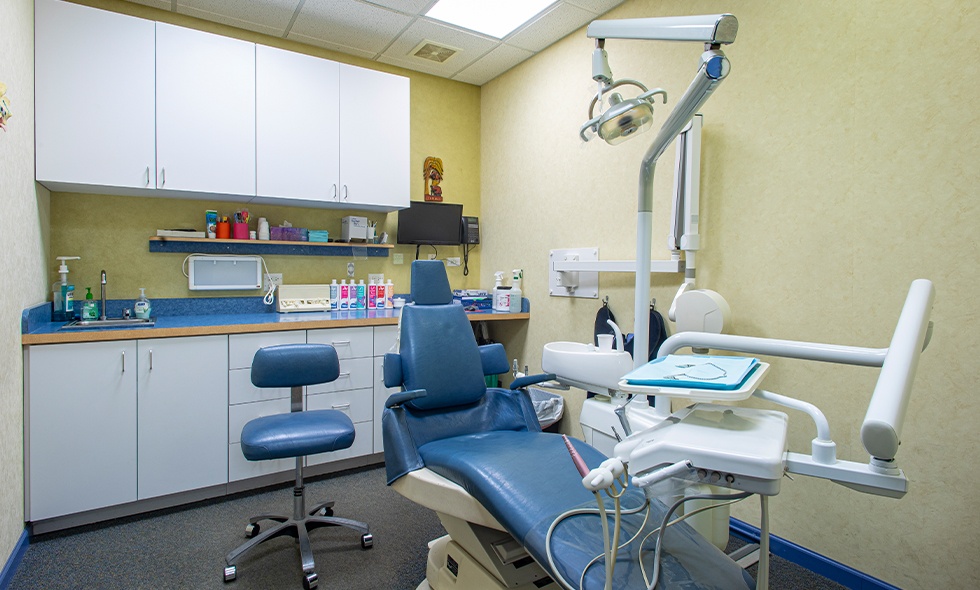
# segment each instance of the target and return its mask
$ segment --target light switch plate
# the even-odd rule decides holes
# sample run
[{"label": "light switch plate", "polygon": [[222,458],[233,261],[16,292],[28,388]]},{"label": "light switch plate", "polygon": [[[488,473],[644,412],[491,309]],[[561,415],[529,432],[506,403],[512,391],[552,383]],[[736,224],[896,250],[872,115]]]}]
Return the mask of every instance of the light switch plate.
[{"label": "light switch plate", "polygon": [[394,253],[392,257],[392,263],[395,265],[402,265],[404,262],[404,255],[401,253]]}]

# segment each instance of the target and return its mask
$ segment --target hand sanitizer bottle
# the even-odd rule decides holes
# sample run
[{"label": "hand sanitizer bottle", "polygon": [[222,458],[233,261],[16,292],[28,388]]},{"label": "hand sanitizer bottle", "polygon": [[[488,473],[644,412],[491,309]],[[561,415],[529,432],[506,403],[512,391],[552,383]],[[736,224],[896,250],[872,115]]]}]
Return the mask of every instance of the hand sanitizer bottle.
[{"label": "hand sanitizer bottle", "polygon": [[134,313],[136,318],[141,319],[149,319],[151,316],[151,302],[145,297],[145,288],[140,288],[140,296],[134,305]]}]

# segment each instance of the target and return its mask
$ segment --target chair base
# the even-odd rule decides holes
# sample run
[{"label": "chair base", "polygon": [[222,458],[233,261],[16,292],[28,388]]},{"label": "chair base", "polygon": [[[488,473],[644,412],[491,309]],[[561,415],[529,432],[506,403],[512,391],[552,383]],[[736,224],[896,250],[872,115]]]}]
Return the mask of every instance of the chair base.
[{"label": "chair base", "polygon": [[[309,532],[318,528],[332,526],[341,526],[361,532],[361,548],[366,550],[373,547],[373,538],[366,523],[333,516],[333,502],[325,502],[304,513],[299,518],[279,515],[263,515],[251,517],[244,533],[251,539],[227,554],[223,577],[225,582],[233,581],[237,576],[237,562],[251,550],[267,540],[288,534],[298,540],[303,576],[303,585],[305,590],[311,590],[317,587],[318,581],[309,536]],[[269,520],[279,523],[267,530],[262,530],[259,523],[265,520]],[[304,492],[302,487],[298,487],[294,489],[294,496],[301,499]]]}]

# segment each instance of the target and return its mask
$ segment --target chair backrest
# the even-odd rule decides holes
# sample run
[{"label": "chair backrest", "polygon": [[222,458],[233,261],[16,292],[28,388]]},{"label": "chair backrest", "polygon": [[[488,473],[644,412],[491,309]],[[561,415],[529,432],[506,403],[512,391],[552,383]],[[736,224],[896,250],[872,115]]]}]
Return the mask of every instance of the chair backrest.
[{"label": "chair backrest", "polygon": [[438,260],[412,262],[412,305],[403,308],[401,321],[400,352],[403,383],[407,390],[426,389],[426,396],[406,402],[412,409],[427,410],[445,408],[475,403],[486,394],[483,366],[479,350],[469,321],[461,305],[454,304],[444,264]]},{"label": "chair backrest", "polygon": [[337,353],[333,346],[325,344],[286,344],[261,348],[255,354],[251,368],[251,382],[257,387],[265,388],[286,387],[299,387],[329,382],[336,380],[340,371]]}]

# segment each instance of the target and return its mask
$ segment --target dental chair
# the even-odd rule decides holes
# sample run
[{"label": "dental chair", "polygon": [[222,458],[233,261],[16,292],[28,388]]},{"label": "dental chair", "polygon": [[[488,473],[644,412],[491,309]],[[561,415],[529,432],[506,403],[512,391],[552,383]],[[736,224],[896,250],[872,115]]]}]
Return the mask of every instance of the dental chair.
[{"label": "dental chair", "polygon": [[[530,398],[519,388],[554,376],[525,377],[512,384],[513,389],[486,388],[484,376],[508,372],[506,353],[500,344],[477,346],[463,307],[454,304],[445,269],[441,261],[415,261],[412,268],[411,290],[414,304],[403,308],[399,333],[400,351],[384,356],[385,386],[404,388],[387,399],[382,419],[388,484],[405,497],[436,511],[448,535],[430,542],[426,578],[418,589],[560,589],[556,579],[571,580],[564,585],[593,589],[605,586],[604,564],[593,559],[604,552],[599,515],[588,513],[554,522],[570,510],[594,511],[597,497],[585,489],[560,435],[541,432]],[[659,588],[752,588],[755,583],[740,567],[683,522],[666,532]],[[622,543],[641,530],[651,531],[668,509],[656,499],[649,502],[649,518],[643,518],[647,501],[642,492],[630,487],[620,499],[624,515]],[[647,588],[637,563],[638,543],[632,543],[617,556],[613,587],[618,589]],[[607,458],[581,441],[572,440],[573,447],[591,468]]]}]

